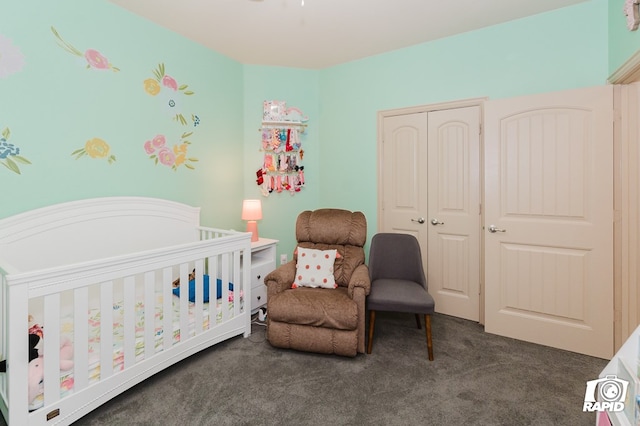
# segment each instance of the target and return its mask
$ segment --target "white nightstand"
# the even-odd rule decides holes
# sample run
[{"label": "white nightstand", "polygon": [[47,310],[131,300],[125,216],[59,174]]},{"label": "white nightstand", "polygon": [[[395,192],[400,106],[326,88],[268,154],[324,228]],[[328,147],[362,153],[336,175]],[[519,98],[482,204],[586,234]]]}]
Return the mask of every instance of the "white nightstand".
[{"label": "white nightstand", "polygon": [[254,313],[262,306],[266,305],[267,301],[267,291],[264,279],[266,275],[276,269],[276,244],[278,240],[259,238],[258,242],[251,242],[251,312]]}]

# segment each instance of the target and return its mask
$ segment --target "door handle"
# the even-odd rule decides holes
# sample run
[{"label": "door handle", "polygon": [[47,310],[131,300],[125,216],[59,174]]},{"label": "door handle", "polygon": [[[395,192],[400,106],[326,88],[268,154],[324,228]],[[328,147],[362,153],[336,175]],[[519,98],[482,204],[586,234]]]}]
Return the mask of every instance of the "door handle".
[{"label": "door handle", "polygon": [[435,226],[438,225],[444,225],[444,222],[440,222],[438,219],[434,218],[432,219],[431,219],[430,223]]},{"label": "door handle", "polygon": [[502,232],[506,232],[506,229],[502,229],[498,228],[494,225],[490,225],[488,229],[490,233]]},{"label": "door handle", "polygon": [[416,222],[420,224],[423,224],[425,221],[426,220],[422,217],[420,217],[420,218],[416,220],[417,219],[411,219],[412,222]]}]

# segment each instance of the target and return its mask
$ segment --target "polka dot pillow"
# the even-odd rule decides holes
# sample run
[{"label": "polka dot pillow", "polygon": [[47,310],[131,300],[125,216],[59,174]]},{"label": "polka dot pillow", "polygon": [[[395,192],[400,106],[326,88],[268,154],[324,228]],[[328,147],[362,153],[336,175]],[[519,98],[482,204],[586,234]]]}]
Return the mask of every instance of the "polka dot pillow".
[{"label": "polka dot pillow", "polygon": [[326,250],[306,249],[298,246],[297,250],[297,267],[296,276],[291,288],[304,287],[310,287],[333,288],[337,287],[333,274],[334,270],[334,264],[337,254],[337,250]]}]

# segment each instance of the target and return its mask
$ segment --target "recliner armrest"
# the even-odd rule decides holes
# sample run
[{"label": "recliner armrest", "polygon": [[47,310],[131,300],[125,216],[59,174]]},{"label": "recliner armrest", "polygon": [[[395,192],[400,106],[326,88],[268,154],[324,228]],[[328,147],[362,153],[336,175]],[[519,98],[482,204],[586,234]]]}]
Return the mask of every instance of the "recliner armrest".
[{"label": "recliner armrest", "polygon": [[349,297],[353,298],[354,287],[360,287],[364,289],[365,295],[369,295],[371,285],[369,276],[368,265],[362,264],[356,268],[352,274],[348,287],[348,293]]},{"label": "recliner armrest", "polygon": [[264,281],[267,288],[267,300],[273,295],[274,295],[290,288],[295,279],[296,269],[296,264],[295,260],[292,260],[287,263],[278,267],[278,268],[271,272],[265,277]]}]

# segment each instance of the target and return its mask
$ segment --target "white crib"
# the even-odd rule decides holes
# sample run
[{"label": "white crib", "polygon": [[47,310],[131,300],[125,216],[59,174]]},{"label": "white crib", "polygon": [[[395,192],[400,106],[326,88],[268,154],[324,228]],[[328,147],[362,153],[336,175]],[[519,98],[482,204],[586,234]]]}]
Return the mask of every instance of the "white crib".
[{"label": "white crib", "polygon": [[[250,295],[250,267],[250,233],[199,227],[199,209],[171,201],[137,197],[107,197],[65,203],[31,211],[0,220],[0,359],[7,359],[7,372],[0,374],[0,411],[9,425],[70,424],[107,401],[156,373],[197,352],[236,335],[249,336],[251,330]],[[29,314],[43,327],[44,379],[40,407],[35,410],[28,396],[28,340]],[[73,342],[73,369],[66,372],[60,369],[60,345],[65,338]],[[189,272],[195,272],[195,302],[189,302]],[[180,296],[174,295],[173,282],[180,277]],[[203,286],[205,278],[211,283],[206,294]]]}]

